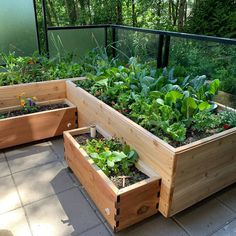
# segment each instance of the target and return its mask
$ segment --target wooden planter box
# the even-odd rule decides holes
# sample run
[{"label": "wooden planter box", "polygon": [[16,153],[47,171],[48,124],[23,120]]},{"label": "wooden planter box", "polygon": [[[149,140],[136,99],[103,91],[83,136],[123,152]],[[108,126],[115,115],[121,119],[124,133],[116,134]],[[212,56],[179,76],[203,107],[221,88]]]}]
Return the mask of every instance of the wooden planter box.
[{"label": "wooden planter box", "polygon": [[69,105],[69,107],[34,113],[3,119],[0,120],[0,149],[11,147],[17,145],[52,137],[60,135],[66,130],[76,128],[76,115],[77,109],[73,104],[66,99],[66,89],[65,81],[49,81],[51,82],[46,82],[0,87],[0,113],[19,108],[19,96],[23,91],[26,97],[36,96],[39,102],[38,103],[43,105],[55,103],[65,103]]},{"label": "wooden planter box", "polygon": [[[160,177],[157,175],[152,176],[152,173],[148,172],[148,168],[140,165],[139,169],[151,178],[147,179],[119,190],[105,174],[95,165],[93,161],[80,146],[73,136],[86,133],[89,133],[89,128],[81,128],[64,132],[65,159],[69,166],[85,188],[88,193],[100,211],[112,228],[116,232],[144,219],[158,212],[159,195],[160,187]],[[98,131],[105,136],[108,136],[100,130]]]},{"label": "wooden planter box", "polygon": [[71,82],[67,80],[67,89],[68,99],[78,107],[79,126],[88,126],[91,124],[96,124],[103,129],[108,131],[113,135],[122,138],[138,152],[141,162],[157,173],[161,176],[161,190],[160,195],[159,210],[164,216],[169,217],[183,210],[227,186],[236,182],[236,128],[231,129],[178,148],[174,148],[118,112]]}]

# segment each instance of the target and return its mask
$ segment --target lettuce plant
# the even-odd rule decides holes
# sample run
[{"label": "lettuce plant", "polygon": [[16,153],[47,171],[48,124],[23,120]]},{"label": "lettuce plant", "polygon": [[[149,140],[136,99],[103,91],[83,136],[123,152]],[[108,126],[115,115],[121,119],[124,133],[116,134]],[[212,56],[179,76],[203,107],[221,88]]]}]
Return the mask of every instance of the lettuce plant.
[{"label": "lettuce plant", "polygon": [[135,150],[131,149],[128,145],[122,143],[117,139],[101,139],[99,140],[94,139],[88,140],[86,144],[82,146],[100,169],[108,176],[115,175],[132,175],[132,169],[137,161],[138,155]]}]

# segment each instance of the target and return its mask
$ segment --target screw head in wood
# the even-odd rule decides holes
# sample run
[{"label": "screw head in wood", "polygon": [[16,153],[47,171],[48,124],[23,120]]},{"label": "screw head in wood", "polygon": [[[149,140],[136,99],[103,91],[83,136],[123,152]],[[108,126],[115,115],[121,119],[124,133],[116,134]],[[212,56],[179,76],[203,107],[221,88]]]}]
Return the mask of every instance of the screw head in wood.
[{"label": "screw head in wood", "polygon": [[106,214],[106,215],[110,215],[110,209],[109,208],[105,208],[104,210]]}]

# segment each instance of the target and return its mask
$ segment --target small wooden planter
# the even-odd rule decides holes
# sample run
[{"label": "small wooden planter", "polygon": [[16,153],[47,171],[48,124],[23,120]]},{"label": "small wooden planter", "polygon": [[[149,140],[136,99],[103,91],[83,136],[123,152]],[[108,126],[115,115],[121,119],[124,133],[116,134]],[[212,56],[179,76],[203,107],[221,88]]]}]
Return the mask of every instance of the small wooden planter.
[{"label": "small wooden planter", "polygon": [[[39,101],[38,103],[42,105],[60,103],[66,103],[69,107],[34,113],[3,119],[0,120],[0,149],[6,148],[35,141],[60,135],[66,130],[76,128],[77,111],[76,107],[70,102],[66,98],[65,85],[65,81],[52,81],[48,82],[37,83],[0,87],[0,112],[6,112],[10,110],[18,109],[19,100],[18,96],[23,92],[29,97],[36,96]],[[49,101],[45,101],[48,97]]]},{"label": "small wooden planter", "polygon": [[[160,187],[160,178],[158,175],[152,176],[152,174],[145,172],[145,167],[140,167],[142,172],[151,177],[150,178],[119,190],[105,174],[94,163],[84,150],[80,148],[80,146],[73,136],[86,133],[89,133],[89,128],[82,128],[64,132],[65,159],[69,166],[80,181],[100,211],[112,228],[113,230],[117,232],[158,212],[159,195]],[[99,132],[105,136],[103,132],[99,130]]]},{"label": "small wooden planter", "polygon": [[216,192],[236,182],[236,128],[233,128],[181,147],[175,148],[165,142],[118,112],[71,82],[67,80],[67,90],[68,98],[78,107],[78,121],[80,126],[88,126],[95,123],[100,127],[110,132],[112,135],[123,139],[137,151],[141,162],[157,173],[161,176],[161,190],[160,195],[159,210],[164,216],[169,217],[185,209]]}]

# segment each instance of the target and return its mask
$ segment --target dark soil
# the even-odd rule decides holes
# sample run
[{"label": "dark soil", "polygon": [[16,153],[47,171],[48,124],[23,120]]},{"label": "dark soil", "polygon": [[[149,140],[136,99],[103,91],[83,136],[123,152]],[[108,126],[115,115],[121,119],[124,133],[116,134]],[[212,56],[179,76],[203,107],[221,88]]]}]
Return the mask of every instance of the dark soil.
[{"label": "dark soil", "polygon": [[[74,136],[75,140],[81,145],[85,145],[87,140],[91,140],[92,139],[90,135],[90,133],[87,133],[83,134]],[[104,138],[100,133],[96,132],[96,139],[100,139]]]},{"label": "dark soil", "polygon": [[219,128],[217,129],[213,129],[207,130],[204,132],[199,132],[191,130],[191,129],[187,131],[187,136],[185,141],[184,142],[170,141],[169,144],[176,148],[184,145],[189,144],[202,139],[208,137],[209,137],[213,135],[223,131],[223,130]]},{"label": "dark soil", "polygon": [[60,103],[62,104],[55,104],[43,105],[39,105],[37,106],[37,110],[35,111],[26,111],[22,109],[10,111],[8,112],[0,113],[0,119],[12,117],[19,116],[23,115],[28,114],[39,112],[45,111],[58,109],[63,108],[70,107],[66,104]]},{"label": "dark soil", "polygon": [[113,182],[118,189],[122,189],[123,188],[131,185],[146,179],[149,177],[147,176],[136,168],[133,168],[132,173],[132,175],[128,176],[123,175],[119,176],[110,176],[111,181]]},{"label": "dark soil", "polygon": [[[118,176],[108,176],[118,189],[122,189],[123,188],[131,185],[146,179],[149,177],[147,176],[136,168],[135,167],[131,170],[132,174],[133,175],[127,176],[123,175],[125,174],[121,174]],[[87,140],[88,140],[92,139],[89,133],[85,133],[87,134],[83,134],[74,136],[75,140],[81,145],[85,145]],[[96,140],[97,139],[102,139],[104,138],[101,134],[97,132]]]}]

